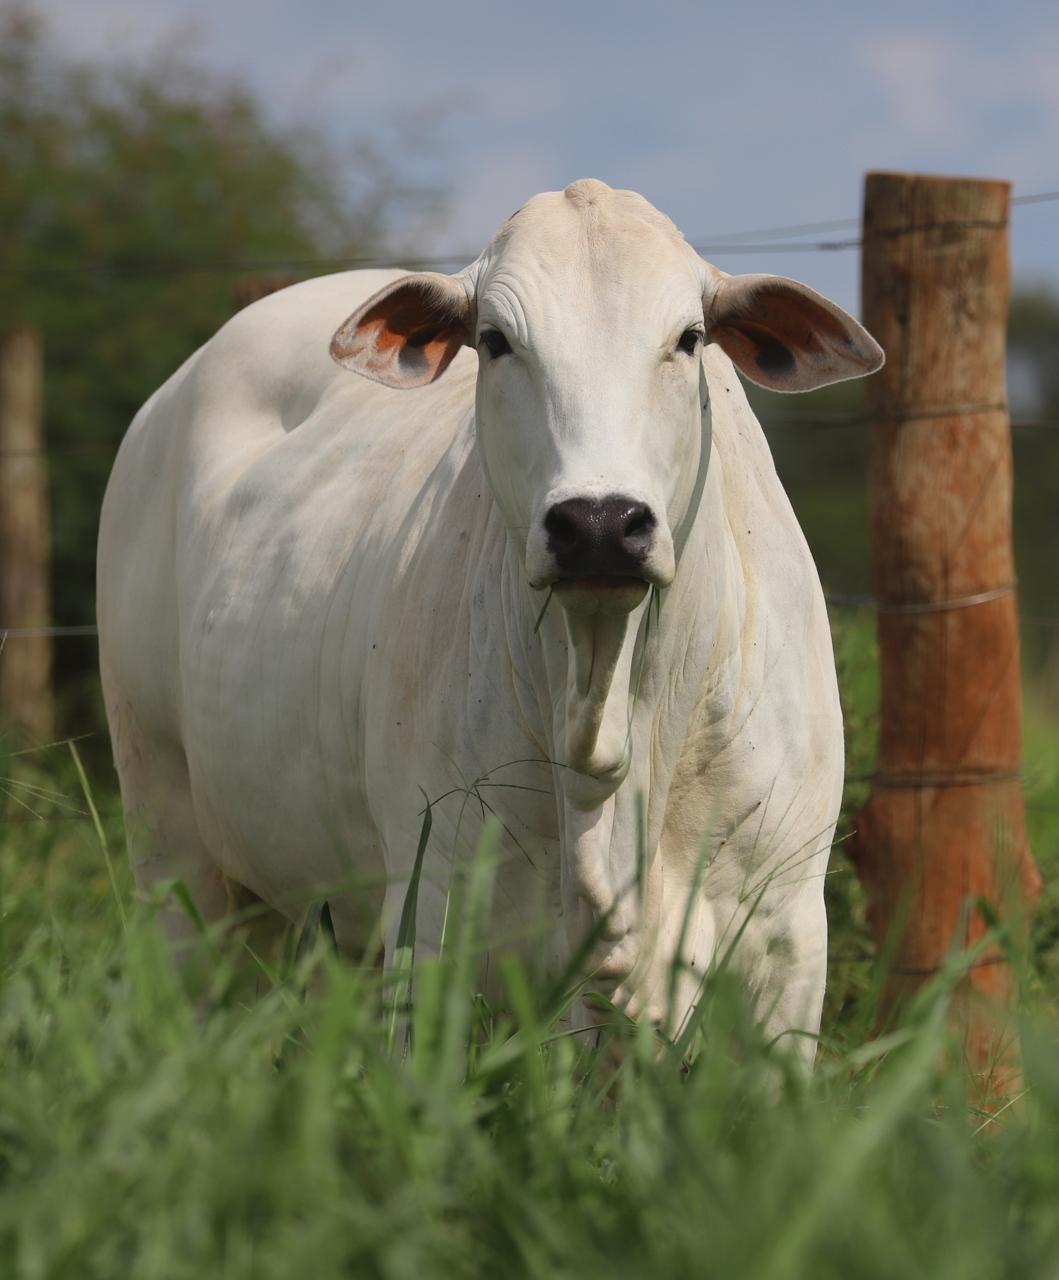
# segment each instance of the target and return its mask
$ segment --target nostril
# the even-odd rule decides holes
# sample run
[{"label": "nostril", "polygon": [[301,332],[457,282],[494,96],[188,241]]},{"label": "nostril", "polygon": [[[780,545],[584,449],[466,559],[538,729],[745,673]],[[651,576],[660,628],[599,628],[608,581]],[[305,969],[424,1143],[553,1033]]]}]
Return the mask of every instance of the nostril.
[{"label": "nostril", "polygon": [[655,518],[649,507],[643,504],[638,504],[627,512],[622,536],[625,542],[640,546],[650,541],[656,524]]},{"label": "nostril", "polygon": [[579,532],[575,522],[558,507],[553,507],[547,513],[543,524],[555,550],[561,550],[572,549],[578,542]]}]

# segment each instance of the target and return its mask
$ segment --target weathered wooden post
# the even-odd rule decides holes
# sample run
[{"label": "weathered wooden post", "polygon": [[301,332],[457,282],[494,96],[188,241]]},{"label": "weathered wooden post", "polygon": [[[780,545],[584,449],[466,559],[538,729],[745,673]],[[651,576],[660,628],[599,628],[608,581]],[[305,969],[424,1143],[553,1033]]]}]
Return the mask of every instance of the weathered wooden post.
[{"label": "weathered wooden post", "polygon": [[[1026,841],[1020,768],[1020,690],[1018,630],[1011,531],[1012,477],[1010,430],[1005,401],[1005,336],[1009,286],[1008,183],[871,172],[865,186],[862,274],[864,323],[886,350],[887,366],[865,385],[870,429],[868,465],[870,540],[881,666],[881,718],[878,763],[869,800],[857,820],[854,856],[866,891],[873,935],[889,959],[887,1007],[930,978],[953,948],[971,947],[987,932],[990,909],[1018,936],[1040,884]],[[966,1057],[986,1088],[1004,1087],[1018,1067],[1009,1013],[1014,979],[1000,947],[990,947],[977,958],[961,987],[957,1008]]]},{"label": "weathered wooden post", "polygon": [[[23,631],[47,627],[50,622],[50,529],[46,465],[42,425],[42,343],[36,330],[23,328],[0,335],[0,627]],[[5,639],[0,634],[0,718],[20,726],[38,739],[48,739],[53,732],[52,665],[51,639],[46,635],[15,634]]]}]

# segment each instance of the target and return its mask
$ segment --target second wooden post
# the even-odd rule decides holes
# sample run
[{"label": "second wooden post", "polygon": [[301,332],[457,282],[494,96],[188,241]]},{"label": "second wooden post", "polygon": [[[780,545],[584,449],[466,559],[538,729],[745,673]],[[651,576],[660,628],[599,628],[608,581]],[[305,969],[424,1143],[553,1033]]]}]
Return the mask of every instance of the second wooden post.
[{"label": "second wooden post", "polygon": [[47,629],[50,623],[50,524],[42,423],[42,346],[39,334],[30,328],[0,334],[0,627],[11,631],[0,638],[0,718],[29,734],[32,740],[46,741],[53,733],[52,651]]}]

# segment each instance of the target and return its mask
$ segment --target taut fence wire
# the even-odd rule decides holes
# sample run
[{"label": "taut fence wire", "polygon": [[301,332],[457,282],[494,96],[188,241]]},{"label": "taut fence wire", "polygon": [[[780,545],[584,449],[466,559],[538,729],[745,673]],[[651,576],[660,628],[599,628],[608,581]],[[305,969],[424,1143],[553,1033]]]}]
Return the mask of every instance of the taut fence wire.
[{"label": "taut fence wire", "polygon": [[[411,264],[420,267],[441,267],[470,262],[475,253],[419,254],[408,252],[402,255],[200,262],[134,262],[96,261],[51,265],[0,266],[0,276],[58,277],[101,276],[110,279],[202,273],[231,274],[280,271],[399,267]],[[846,218],[766,227],[697,238],[692,246],[701,254],[751,254],[781,252],[838,252],[862,247],[865,237],[803,241],[796,238],[859,228],[861,219]],[[794,410],[768,422],[767,429],[846,429],[867,427],[874,419],[860,413]],[[65,639],[97,637],[98,631],[94,623],[42,627],[0,626],[0,647],[9,640],[38,638]],[[0,459],[43,457],[68,462],[115,452],[110,446],[87,443],[78,445],[52,446],[42,450],[0,451]],[[1006,225],[974,219],[940,221],[873,232],[875,238],[896,237],[923,230],[970,229]],[[886,609],[870,593],[835,593],[824,596],[830,607]],[[942,407],[914,412],[911,417],[949,417],[971,411],[984,412],[1007,411],[1004,405]],[[1021,417],[1011,421],[1013,432],[1059,431],[1059,418]],[[1010,205],[1020,207],[1059,201],[1059,189],[1012,197]],[[1059,628],[1059,617],[1020,613],[1020,623],[1037,627]]]},{"label": "taut fence wire", "polygon": [[[0,276],[44,278],[55,277],[100,276],[110,279],[204,273],[227,274],[348,269],[396,268],[411,265],[419,267],[445,267],[472,262],[478,255],[470,252],[418,254],[410,249],[399,255],[390,254],[242,260],[129,261],[99,260],[52,264],[0,266]],[[699,254],[719,255],[806,252],[840,252],[859,248],[866,242],[862,236],[831,240],[799,241],[794,237],[825,229],[836,230],[859,226],[859,219],[844,219],[760,229],[754,232],[730,232],[690,241]],[[876,231],[871,238],[897,237],[924,230],[995,229],[1007,223],[984,223],[976,218],[933,222]],[[1010,205],[1020,206],[1059,201],[1059,190],[1014,197]],[[757,236],[771,238],[758,241],[746,238]]]}]

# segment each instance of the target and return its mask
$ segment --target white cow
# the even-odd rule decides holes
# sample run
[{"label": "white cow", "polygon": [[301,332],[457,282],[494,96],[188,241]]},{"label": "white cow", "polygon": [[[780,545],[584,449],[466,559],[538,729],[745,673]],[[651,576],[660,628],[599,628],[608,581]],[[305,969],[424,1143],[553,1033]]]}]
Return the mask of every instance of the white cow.
[{"label": "white cow", "polygon": [[[855,320],[805,286],[776,276],[729,276],[697,257],[670,222],[640,196],[587,179],[531,200],[503,225],[481,257],[458,275],[355,272],[309,281],[267,298],[237,315],[148,401],[123,441],[104,500],[99,548],[99,628],[104,695],[138,885],[179,876],[208,921],[251,894],[291,919],[326,891],[338,945],[355,953],[379,926],[390,959],[428,795],[435,817],[419,890],[418,948],[437,947],[454,862],[474,846],[488,805],[505,824],[489,940],[547,966],[560,965],[596,923],[598,942],[585,976],[635,1015],[673,1026],[685,1018],[711,960],[738,936],[732,959],[769,1033],[818,1028],[827,945],[822,885],[842,787],[842,730],[828,622],[815,568],[734,369],[775,390],[799,391],[876,370],[883,353]],[[686,918],[681,977],[670,1006],[668,977]]]}]

